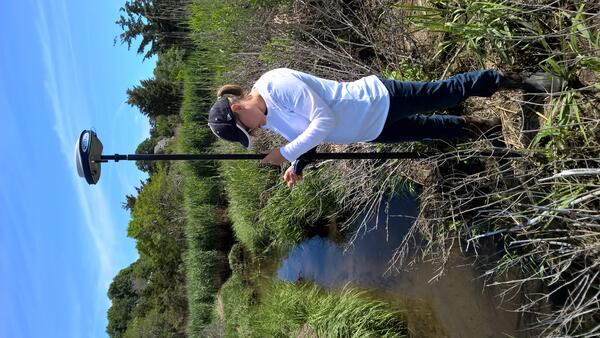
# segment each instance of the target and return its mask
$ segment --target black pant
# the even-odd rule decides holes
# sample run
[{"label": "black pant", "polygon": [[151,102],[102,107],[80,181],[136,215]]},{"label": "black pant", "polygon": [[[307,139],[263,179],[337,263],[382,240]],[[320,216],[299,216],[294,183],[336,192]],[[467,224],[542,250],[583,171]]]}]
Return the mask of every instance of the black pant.
[{"label": "black pant", "polygon": [[471,96],[477,96],[490,97],[500,88],[500,75],[494,70],[482,70],[458,74],[446,80],[430,82],[404,82],[395,80],[381,79],[390,94],[390,106],[387,118],[383,129],[379,136],[371,142],[384,143],[394,143],[435,139],[453,141],[466,136],[465,121],[462,117],[451,115],[422,115],[428,113],[453,107],[461,103]]}]

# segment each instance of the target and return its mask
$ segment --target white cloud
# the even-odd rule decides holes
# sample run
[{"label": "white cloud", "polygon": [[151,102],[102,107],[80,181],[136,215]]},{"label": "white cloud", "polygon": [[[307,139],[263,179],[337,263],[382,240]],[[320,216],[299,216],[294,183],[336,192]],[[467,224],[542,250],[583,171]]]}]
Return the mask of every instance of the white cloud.
[{"label": "white cloud", "polygon": [[[102,277],[113,270],[110,254],[110,243],[114,242],[113,224],[104,191],[101,187],[88,187],[77,175],[73,160],[75,141],[81,130],[76,127],[89,125],[89,110],[79,85],[77,69],[71,67],[75,62],[70,33],[68,25],[60,27],[54,26],[50,27],[43,4],[38,2],[40,20],[38,27],[42,49],[43,62],[46,74],[45,88],[50,99],[55,120],[54,130],[60,142],[61,152],[73,175],[73,183],[79,197],[81,209],[87,227],[93,239],[99,255]],[[52,9],[52,17],[56,18],[55,22],[68,23],[68,19],[62,10]],[[51,2],[63,8],[64,2]]]},{"label": "white cloud", "polygon": [[[40,61],[43,65],[44,86],[50,106],[47,111],[53,118],[54,123],[51,127],[59,142],[61,156],[54,165],[62,167],[66,165],[72,178],[63,189],[77,196],[78,204],[73,205],[72,217],[82,228],[81,247],[89,247],[81,256],[91,257],[89,264],[97,285],[77,285],[78,290],[69,295],[69,313],[65,313],[69,324],[65,337],[105,337],[106,311],[110,305],[106,293],[112,279],[119,270],[136,258],[132,240],[126,238],[124,230],[129,216],[119,207],[126,194],[135,192],[134,188],[145,175],[138,170],[132,162],[104,165],[101,185],[90,186],[77,175],[73,158],[74,144],[82,129],[88,129],[95,124],[99,129],[111,132],[104,144],[105,153],[117,152],[124,153],[133,152],[138,143],[150,135],[148,119],[123,102],[125,92],[118,98],[111,98],[102,90],[94,90],[94,85],[99,87],[111,80],[109,87],[119,90],[116,86],[130,84],[115,81],[94,67],[93,60],[83,59],[87,55],[112,56],[120,62],[125,62],[121,54],[117,57],[104,51],[91,50],[96,45],[81,42],[80,36],[98,31],[97,23],[92,20],[82,19],[82,14],[68,12],[77,0],[34,0],[37,10],[33,17],[41,48]],[[137,69],[127,68],[138,74],[132,74],[132,81],[151,76],[156,59]],[[93,304],[86,303],[77,297],[82,291],[93,294]],[[101,103],[115,108],[101,109]]]},{"label": "white cloud", "polygon": [[[75,141],[81,131],[79,128],[91,126],[91,111],[85,93],[81,86],[80,72],[77,66],[77,59],[74,52],[69,21],[64,1],[45,1],[37,0],[38,13],[37,28],[42,49],[42,59],[45,71],[45,88],[51,103],[51,109],[55,120],[53,128],[60,143],[60,150],[72,177],[72,187],[78,196],[79,208],[73,215],[81,215],[83,223],[92,241],[97,262],[90,262],[98,267],[98,276],[96,304],[86,304],[83,308],[90,310],[88,306],[93,306],[93,310],[103,316],[108,306],[106,291],[114,275],[119,268],[116,264],[118,260],[117,240],[115,236],[115,219],[110,207],[108,192],[103,186],[88,186],[83,179],[79,178],[76,171],[73,158]],[[86,329],[93,331],[93,336],[99,335],[104,336],[104,327],[105,319],[99,318],[95,314],[92,326]],[[82,313],[77,315],[82,319],[88,319],[86,314]],[[75,308],[73,311],[82,311]]]}]

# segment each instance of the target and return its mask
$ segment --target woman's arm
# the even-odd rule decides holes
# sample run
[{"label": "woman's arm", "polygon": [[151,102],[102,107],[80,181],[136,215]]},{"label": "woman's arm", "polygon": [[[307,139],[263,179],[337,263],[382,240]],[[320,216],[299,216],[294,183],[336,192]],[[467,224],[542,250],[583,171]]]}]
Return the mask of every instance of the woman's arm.
[{"label": "woman's arm", "polygon": [[292,76],[277,84],[282,86],[281,91],[285,91],[285,105],[295,113],[305,116],[310,122],[307,128],[297,137],[289,143],[280,149],[281,155],[290,162],[295,160],[302,155],[323,142],[326,137],[332,132],[336,125],[336,119],[334,113],[325,101],[302,81]]}]

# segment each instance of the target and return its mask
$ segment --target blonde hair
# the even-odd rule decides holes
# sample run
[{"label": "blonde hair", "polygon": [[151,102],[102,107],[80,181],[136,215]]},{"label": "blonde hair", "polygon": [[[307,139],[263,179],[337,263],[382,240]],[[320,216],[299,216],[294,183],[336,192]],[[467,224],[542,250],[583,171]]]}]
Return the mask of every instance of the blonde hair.
[{"label": "blonde hair", "polygon": [[220,87],[217,92],[217,96],[220,97],[226,95],[230,95],[233,97],[231,98],[233,102],[239,101],[243,99],[245,95],[245,93],[242,87],[238,85],[232,84],[227,84]]}]

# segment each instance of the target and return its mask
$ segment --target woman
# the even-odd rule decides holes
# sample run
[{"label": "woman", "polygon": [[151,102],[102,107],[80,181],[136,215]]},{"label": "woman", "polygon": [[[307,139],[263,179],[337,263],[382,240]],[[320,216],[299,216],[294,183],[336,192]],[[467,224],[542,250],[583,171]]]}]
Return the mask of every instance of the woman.
[{"label": "woman", "polygon": [[[313,149],[322,142],[345,144],[361,142],[395,143],[428,139],[453,140],[479,136],[491,129],[500,126],[500,119],[484,119],[466,116],[423,114],[456,106],[471,96],[489,97],[501,89],[522,89],[532,92],[548,92],[558,88],[561,83],[547,74],[537,74],[526,79],[516,74],[503,74],[494,70],[473,71],[456,75],[446,80],[431,82],[405,82],[368,76],[353,82],[338,82],[317,77],[291,69],[281,68],[266,72],[255,83],[251,91],[247,93],[238,85],[225,85],[218,90],[218,99],[209,112],[209,125],[215,136],[238,143],[250,149],[252,137],[259,128],[267,128],[283,136],[289,143],[282,147],[271,151],[262,161],[267,164],[280,165],[286,160],[294,162],[303,154]],[[283,177],[290,188],[301,178],[299,171],[290,166]]]}]

